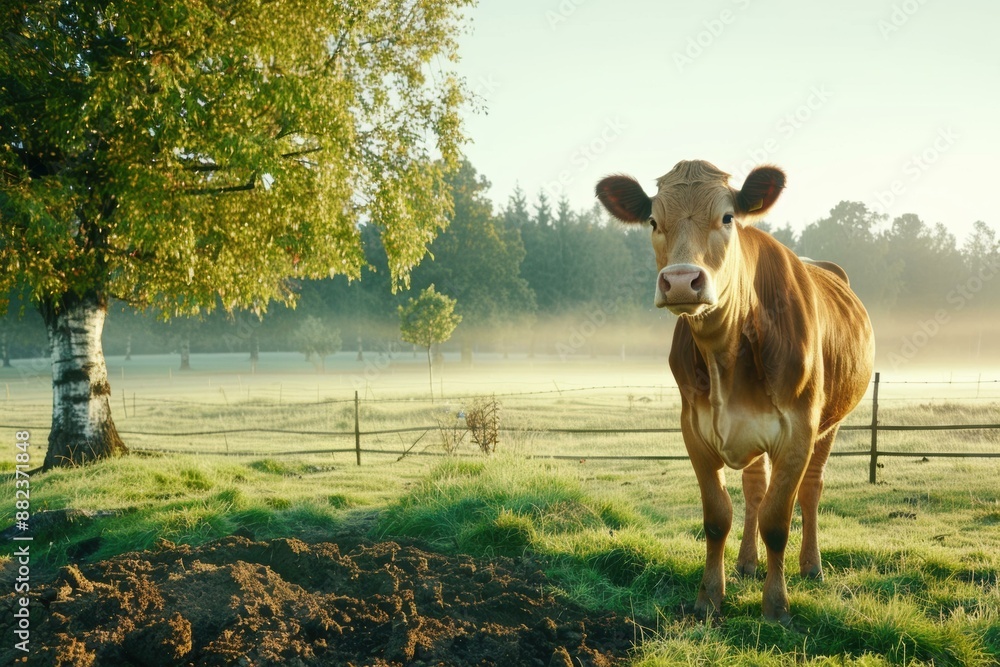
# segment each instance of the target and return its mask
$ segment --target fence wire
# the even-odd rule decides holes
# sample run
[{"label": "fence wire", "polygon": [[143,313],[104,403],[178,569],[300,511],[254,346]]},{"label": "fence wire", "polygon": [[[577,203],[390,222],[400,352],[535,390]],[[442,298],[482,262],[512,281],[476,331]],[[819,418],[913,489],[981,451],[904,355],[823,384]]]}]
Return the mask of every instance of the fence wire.
[{"label": "fence wire", "polygon": [[[421,450],[402,436],[420,435],[463,430],[462,406],[483,394],[452,396],[435,405],[415,398],[323,398],[301,401],[285,401],[279,388],[277,401],[261,397],[251,400],[248,386],[245,400],[231,399],[220,386],[216,402],[121,394],[119,433],[127,438],[132,452],[234,456],[288,456],[354,454],[358,456],[441,456],[447,453],[431,438]],[[601,385],[491,394],[495,399],[504,401],[504,420],[509,423],[498,430],[524,454],[537,457],[572,460],[670,461],[687,459],[678,426],[648,425],[634,426],[629,423],[679,424],[680,400],[677,385]],[[832,457],[1000,458],[999,438],[991,435],[1000,430],[996,420],[998,396],[982,396],[982,389],[1000,386],[999,379],[972,380],[873,380],[870,395],[839,429],[843,432],[861,434],[920,432],[981,432],[986,446],[977,451],[918,451],[909,446],[898,449],[870,449],[861,441],[835,448]],[[975,386],[976,396],[946,397],[877,396],[876,384],[918,387]],[[6,418],[0,429],[11,430],[31,429],[40,435],[50,429],[49,423],[13,423],[14,412],[38,417],[50,406],[15,399],[1,400]],[[923,422],[935,411],[961,410],[973,419],[967,423],[892,423],[890,417],[908,404],[919,404],[920,410],[908,418]],[[325,447],[309,446],[309,439],[335,440],[352,438],[355,446]],[[160,439],[189,439],[188,448],[156,446]],[[885,401],[901,407],[883,408],[883,418],[871,424],[871,414]],[[580,425],[545,425],[560,419],[591,421]],[[182,428],[185,419],[196,419],[200,428]],[[130,428],[131,419],[141,419],[145,428]],[[543,396],[551,399],[541,407],[531,399]],[[203,427],[217,419],[219,428]],[[301,426],[282,425],[289,421],[301,422]],[[546,439],[546,447],[538,447],[538,439]],[[167,424],[166,428],[148,428],[156,424]],[[303,442],[289,442],[289,438],[302,438]]]}]

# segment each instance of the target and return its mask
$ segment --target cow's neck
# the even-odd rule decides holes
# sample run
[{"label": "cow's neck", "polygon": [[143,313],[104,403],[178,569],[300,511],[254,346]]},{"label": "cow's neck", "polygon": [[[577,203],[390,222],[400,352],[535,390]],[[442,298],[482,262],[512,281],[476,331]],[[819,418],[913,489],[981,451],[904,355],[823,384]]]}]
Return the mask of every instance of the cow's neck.
[{"label": "cow's neck", "polygon": [[720,297],[716,307],[704,316],[687,319],[694,341],[707,366],[710,386],[709,397],[714,411],[718,412],[723,409],[728,399],[738,364],[743,335],[753,307],[754,296],[750,281],[745,272],[740,272],[730,283],[728,288]]}]

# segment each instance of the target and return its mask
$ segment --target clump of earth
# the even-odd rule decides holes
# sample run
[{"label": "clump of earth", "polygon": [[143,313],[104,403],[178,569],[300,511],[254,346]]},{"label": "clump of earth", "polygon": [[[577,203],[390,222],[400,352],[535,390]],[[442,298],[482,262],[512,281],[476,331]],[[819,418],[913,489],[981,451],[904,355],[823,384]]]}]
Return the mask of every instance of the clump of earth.
[{"label": "clump of earth", "polygon": [[[530,560],[486,559],[432,553],[415,544],[354,539],[309,544],[295,539],[256,541],[234,535],[199,547],[165,544],[153,551],[126,554],[100,562],[65,566],[48,583],[32,583],[30,653],[26,663],[59,666],[305,665],[378,666],[481,665],[563,667],[582,665],[599,667],[622,664],[632,646],[636,626],[615,614],[593,614],[554,596],[543,573]],[[0,597],[0,636],[13,637],[14,593]],[[26,656],[8,641],[0,647],[0,664],[20,664]]]}]

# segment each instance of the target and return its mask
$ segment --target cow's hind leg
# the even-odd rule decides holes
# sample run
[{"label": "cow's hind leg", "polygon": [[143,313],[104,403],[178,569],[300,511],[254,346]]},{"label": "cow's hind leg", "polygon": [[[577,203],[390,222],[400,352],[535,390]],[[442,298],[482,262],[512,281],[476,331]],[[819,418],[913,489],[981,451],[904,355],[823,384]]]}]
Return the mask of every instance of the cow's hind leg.
[{"label": "cow's hind leg", "polygon": [[769,462],[767,456],[762,456],[743,470],[742,480],[745,503],[745,514],[744,527],[739,554],[736,565],[736,571],[739,576],[748,577],[756,576],[758,561],[757,539],[758,519],[758,509],[767,489],[770,471]]},{"label": "cow's hind leg", "polygon": [[818,580],[823,578],[820,552],[818,544],[818,506],[824,483],[823,478],[824,470],[838,429],[836,425],[818,440],[799,489],[798,500],[802,513],[802,542],[799,560],[801,576]]},{"label": "cow's hind leg", "polygon": [[688,450],[701,490],[706,541],[706,564],[695,608],[696,614],[703,617],[721,610],[725,589],[724,556],[725,543],[732,524],[732,503],[726,488],[722,460],[689,446]]}]

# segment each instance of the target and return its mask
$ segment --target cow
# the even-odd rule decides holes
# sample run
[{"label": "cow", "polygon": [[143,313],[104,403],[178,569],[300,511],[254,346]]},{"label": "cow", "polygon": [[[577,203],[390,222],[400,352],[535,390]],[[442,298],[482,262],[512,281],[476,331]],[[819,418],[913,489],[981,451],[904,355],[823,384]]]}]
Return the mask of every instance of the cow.
[{"label": "cow", "polygon": [[631,176],[611,175],[597,183],[596,196],[613,217],[630,224],[649,223],[657,267],[654,305],[678,315],[668,361],[680,391],[682,436],[701,490],[707,561],[694,610],[702,618],[721,611],[725,591],[724,546],[732,524],[733,506],[725,487],[724,466],[741,470],[746,508],[744,530],[736,565],[737,575],[753,576],[758,568],[757,529],[766,548],[766,572],[762,600],[763,617],[787,624],[791,621],[784,569],[784,557],[796,498],[802,511],[802,541],[799,564],[802,577],[823,578],[817,535],[817,513],[825,466],[840,423],[861,400],[872,377],[875,341],[867,312],[848,284],[846,273],[836,263],[801,259],[768,234],[752,226],[752,222],[771,209],[787,182],[783,170],[773,166],[756,167],[738,191],[729,184],[729,175],[706,161],[682,161],[657,181],[658,192],[651,198]]}]

